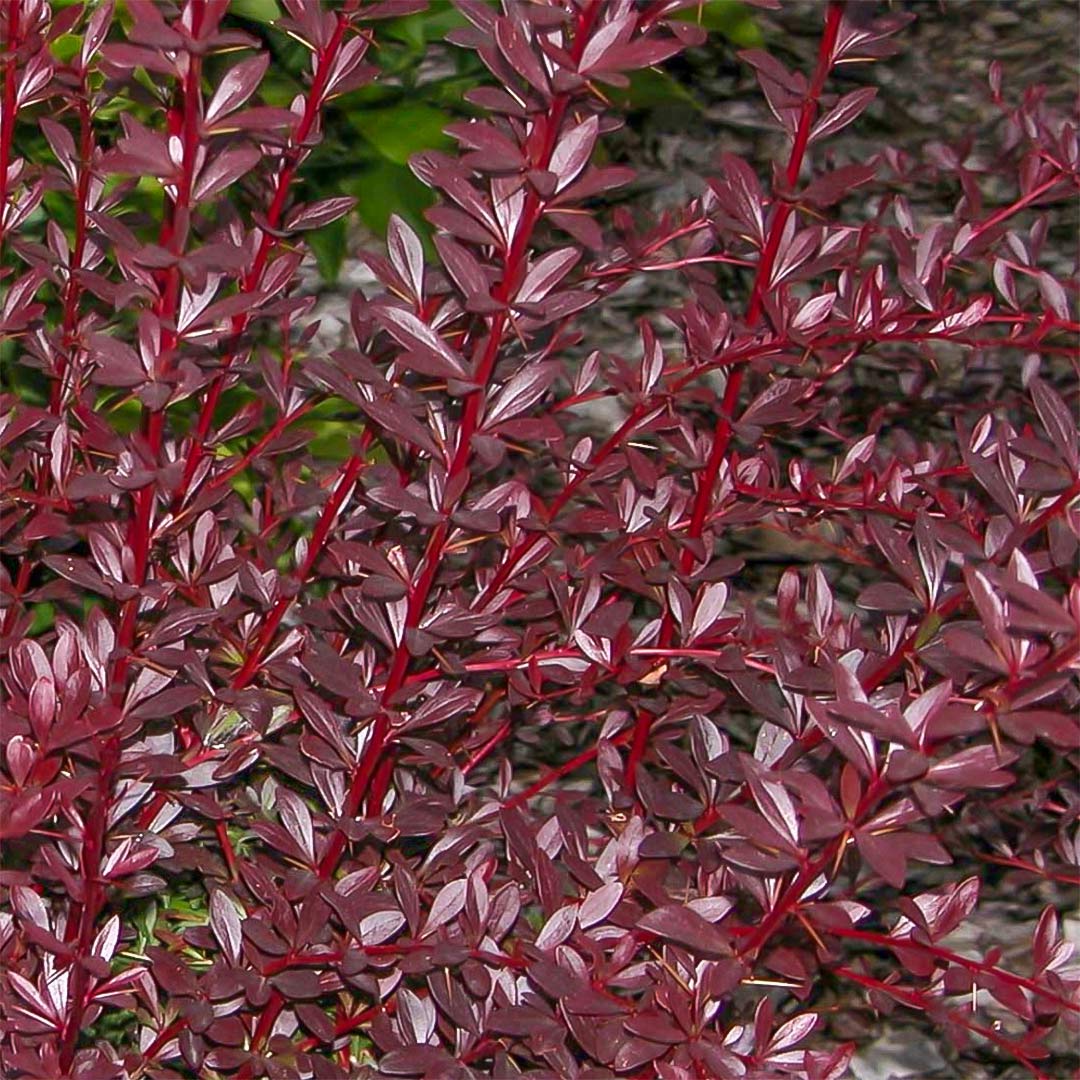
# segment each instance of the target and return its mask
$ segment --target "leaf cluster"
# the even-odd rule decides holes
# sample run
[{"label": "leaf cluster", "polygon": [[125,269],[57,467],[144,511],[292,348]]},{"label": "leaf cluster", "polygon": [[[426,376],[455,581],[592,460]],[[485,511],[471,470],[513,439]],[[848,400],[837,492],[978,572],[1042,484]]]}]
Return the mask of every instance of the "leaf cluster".
[{"label": "leaf cluster", "polygon": [[[704,37],[695,1],[584,0],[423,7],[412,0],[59,4],[0,4],[0,330],[8,382],[0,399],[2,759],[0,766],[0,1055],[6,1075],[48,1078],[511,1076],[840,1080],[851,1065],[854,1021],[897,1013],[957,1054],[1059,1076],[1080,1012],[1080,978],[1061,924],[1080,880],[1077,720],[1080,613],[1075,276],[1061,277],[1047,237],[1078,185],[1077,123],[991,69],[986,104],[1000,118],[990,140],[914,162],[892,148],[855,162],[821,148],[874,104],[871,90],[835,91],[834,69],[893,56],[910,19],[829,2],[814,68],[798,72],[755,44],[738,57],[754,71],[784,153],[772,164],[722,154],[702,194],[659,218],[603,203],[633,177],[597,151],[622,122],[617,95]],[[385,249],[359,252],[379,286],[351,298],[347,347],[322,346],[302,276],[318,240],[370,197],[376,151],[425,196],[387,219]],[[678,283],[679,303],[646,312],[624,349],[596,349],[591,328],[622,287],[660,277]],[[453,119],[398,86],[434,37],[462,57]],[[972,938],[993,885],[1029,897],[1028,956]],[[367,141],[359,180],[337,182],[331,130],[345,122]],[[950,184],[958,195],[947,220],[918,220],[915,194]]]}]

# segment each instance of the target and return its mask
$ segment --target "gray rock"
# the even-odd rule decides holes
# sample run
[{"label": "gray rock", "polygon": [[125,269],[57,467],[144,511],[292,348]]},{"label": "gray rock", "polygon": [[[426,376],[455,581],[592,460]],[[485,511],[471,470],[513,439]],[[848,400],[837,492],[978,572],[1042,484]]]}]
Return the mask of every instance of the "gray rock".
[{"label": "gray rock", "polygon": [[935,1044],[911,1029],[894,1028],[888,1031],[882,1037],[860,1050],[852,1060],[851,1073],[856,1080],[925,1080],[947,1067],[947,1063]]}]

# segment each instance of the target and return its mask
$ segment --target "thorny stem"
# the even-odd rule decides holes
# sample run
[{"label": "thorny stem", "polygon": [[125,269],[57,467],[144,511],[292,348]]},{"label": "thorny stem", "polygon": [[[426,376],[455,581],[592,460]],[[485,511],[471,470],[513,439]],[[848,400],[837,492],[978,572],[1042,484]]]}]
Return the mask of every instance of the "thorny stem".
[{"label": "thorny stem", "polygon": [[[1002,208],[974,227],[964,246],[965,250],[970,249],[976,241],[986,233],[999,226],[1018,213],[1037,202],[1060,184],[1070,178],[1060,170],[1056,175],[1050,177],[1010,204]],[[943,259],[945,266],[949,265],[954,258],[961,257],[949,252]]]},{"label": "thorny stem", "polygon": [[[461,666],[464,671],[475,674],[509,673],[515,671],[527,671],[534,665],[540,666],[565,660],[588,660],[585,655],[578,647],[561,647],[550,649],[539,650],[527,656],[517,656],[501,659],[467,661]],[[654,658],[658,659],[681,658],[715,661],[721,658],[721,651],[716,648],[673,648],[633,647],[626,652],[628,657]],[[406,680],[406,685],[413,685],[441,677],[444,673],[440,668],[432,667],[411,673]],[[613,672],[621,669],[617,666],[609,668]],[[376,684],[375,689],[380,689],[386,684]],[[725,637],[722,641],[731,640]]]},{"label": "thorny stem", "polygon": [[[77,383],[77,367],[74,362],[79,314],[79,303],[82,291],[77,272],[81,269],[87,234],[87,201],[92,172],[90,162],[93,145],[93,132],[88,101],[89,92],[84,72],[81,79],[78,106],[80,123],[79,170],[75,196],[75,237],[68,261],[68,273],[63,295],[62,344],[50,394],[49,411],[58,418],[64,410],[65,385]],[[13,589],[12,599],[0,626],[0,639],[12,633],[19,614],[21,599],[29,585],[32,569],[31,553],[27,551],[21,558]],[[42,465],[38,472],[36,490],[37,497],[44,497],[49,489],[50,470]],[[6,166],[0,160],[0,177],[6,177]],[[3,212],[4,198],[0,193],[0,216]]]},{"label": "thorny stem", "polygon": [[[385,706],[404,683],[410,656],[405,635],[418,626],[441,563],[449,530],[448,518],[454,507],[443,506],[444,518],[433,531],[422,559],[420,575],[410,592],[403,634],[394,654],[382,699],[382,708],[374,721],[369,741],[352,777],[342,813],[343,820],[355,817],[365,799],[369,814],[380,808],[391,777],[392,758],[383,758],[390,737],[390,721]],[[461,476],[466,474],[471,456],[471,440],[478,426],[479,412],[497,359],[508,320],[505,309],[495,314],[483,353],[479,357],[473,377],[479,388],[467,397],[445,488],[455,490]],[[509,302],[521,260],[526,256],[531,235],[543,211],[543,202],[531,188],[505,260],[505,272],[493,295]],[[539,167],[547,166],[570,97],[558,95],[547,118],[543,150],[538,159]],[[333,875],[348,842],[340,825],[333,830],[318,866],[318,876],[324,880]],[[252,1040],[257,1048],[271,1031],[284,1002],[279,992],[273,993]],[[573,48],[575,56],[579,58],[601,8],[600,0],[593,0],[579,22]]]},{"label": "thorny stem", "polygon": [[[626,438],[646,417],[650,410],[647,405],[638,403],[619,427],[602,445],[588,462],[581,465],[546,509],[545,516],[551,522],[575,494],[577,490],[604,461],[621,446]],[[508,553],[491,579],[485,586],[473,604],[474,608],[483,610],[498,593],[519,564],[545,535],[541,532],[530,532],[523,537]]]},{"label": "thorny stem", "polygon": [[[349,21],[347,8],[338,13],[334,31],[325,47],[319,51],[315,74],[305,102],[305,108],[276,180],[274,195],[266,219],[272,228],[279,224],[307,140],[317,121],[327,83],[342,46]],[[295,576],[298,588],[303,588],[320,556],[339,513],[355,484],[373,440],[373,432],[367,427],[361,437],[361,447],[344,464],[332,495],[324,505],[308,545],[306,555]],[[235,349],[225,357],[222,370],[211,384],[203,403],[181,484],[173,494],[173,505],[178,508],[184,501],[205,449],[205,441],[227,374],[226,369],[237,356]],[[232,689],[243,689],[254,679],[272,646],[275,633],[292,605],[294,597],[282,596],[273,605],[261,625],[257,636],[242,665],[230,681]],[[294,421],[309,411],[311,404],[303,403],[277,421],[240,459],[208,481],[207,490],[217,488],[235,476]],[[254,263],[240,284],[241,292],[255,292],[275,242],[270,232],[263,231]],[[250,314],[242,313],[233,317],[233,337],[242,333],[250,319]],[[144,813],[144,820],[151,820],[166,799],[160,794]]]},{"label": "thorny stem", "polygon": [[[343,950],[326,952],[294,953],[268,962],[261,973],[268,978],[297,967],[310,966],[321,968],[341,963],[345,954]],[[397,943],[370,945],[354,942],[350,947],[350,951],[354,950],[373,957],[397,957],[434,948],[436,942],[419,940]],[[479,948],[471,948],[468,957],[496,966],[520,970],[526,969],[528,965],[527,959],[493,952]]]},{"label": "thorny stem", "polygon": [[[785,173],[786,185],[793,190],[800,175],[812,128],[817,115],[818,102],[832,64],[843,14],[843,5],[833,2],[828,5],[815,73],[803,103],[794,142]],[[695,539],[701,536],[708,505],[732,432],[733,416],[741,387],[742,373],[741,368],[733,373],[726,388],[709,458],[695,497],[690,534]],[[749,330],[758,325],[764,312],[764,297],[771,278],[786,223],[795,208],[793,203],[785,201],[777,204],[766,242],[755,277],[745,322]],[[688,572],[692,565],[693,557],[688,548],[683,555],[683,573]]]},{"label": "thorny stem", "polygon": [[[741,956],[756,957],[778,927],[798,906],[806,891],[833,862],[848,840],[850,831],[846,831],[829,843],[817,859],[806,863],[772,906],[739,951]],[[851,828],[873,808],[888,786],[880,774],[872,780],[863,794],[855,811],[851,816]]]},{"label": "thorny stem", "polygon": [[[794,189],[798,181],[818,108],[818,103],[833,62],[843,15],[843,5],[833,0],[828,6],[814,74],[804,99],[785,173],[787,188]],[[695,494],[688,537],[692,541],[700,541],[721,466],[727,452],[733,430],[734,414],[739,400],[744,368],[734,368],[728,377],[708,458]],[[757,326],[764,312],[764,297],[771,278],[786,224],[795,207],[791,201],[777,203],[755,277],[745,322],[750,331]],[[651,716],[642,710],[635,721],[634,739],[625,766],[626,785],[631,794],[635,793],[637,767],[645,754],[652,723]],[[660,637],[661,645],[669,646],[675,629],[670,610],[665,612]],[[680,568],[683,574],[689,573],[695,561],[694,546],[688,543],[680,556]]]},{"label": "thorny stem", "polygon": [[[335,1040],[369,1023],[385,1006],[379,1005],[371,1006],[352,1016],[345,1017],[335,1024],[334,1035]],[[301,1042],[298,1047],[301,1052],[310,1052],[324,1041],[315,1036],[311,1036]],[[393,1009],[394,1002],[390,1001],[385,1007],[389,1011]]]},{"label": "thorny stem", "polygon": [[1069,507],[1072,502],[1080,498],[1080,478],[1076,478],[1068,489],[1060,495],[1047,507],[1028,522],[1018,522],[1008,536],[1001,550],[995,557],[1002,561],[1006,559],[1028,539],[1037,533],[1062,512]]},{"label": "thorny stem", "polygon": [[[347,461],[332,495],[325,503],[308,545],[305,557],[296,574],[296,579],[301,586],[307,581],[321,553],[342,505],[352,491],[364,463],[364,455],[356,454]],[[282,619],[293,603],[293,597],[283,596],[277,600],[263,624],[255,644],[247,656],[245,662],[233,679],[233,689],[240,689],[248,685],[257,673]]]},{"label": "thorny stem", "polygon": [[1080,887],[1080,875],[1059,873],[1020,858],[980,853],[976,856],[982,861],[1023,871],[1034,876],[1068,885],[1074,888]]},{"label": "thorny stem", "polygon": [[465,777],[499,745],[503,742],[510,733],[512,729],[509,721],[504,721],[493,735],[480,747],[471,754],[461,767],[462,776]]},{"label": "thorny stem", "polygon": [[1014,986],[1030,991],[1061,1007],[1073,1012],[1080,1012],[1080,1005],[1062,997],[1033,980],[1014,974],[999,967],[965,957],[947,949],[910,938],[898,938],[882,933],[837,927],[829,927],[828,935],[877,944],[892,949],[913,949],[959,965],[970,971],[993,977]]},{"label": "thorny stem", "polygon": [[[96,792],[83,833],[80,867],[84,896],[74,909],[71,925],[76,927],[74,953],[79,957],[89,955],[97,921],[107,895],[100,876],[114,777],[120,758],[120,735],[113,733],[103,745],[98,766]],[[193,51],[187,54],[188,66],[183,80],[181,116],[173,118],[181,132],[182,158],[171,220],[164,225],[162,239],[178,255],[186,239],[202,109],[201,80],[202,56]],[[71,1069],[87,1004],[87,968],[79,962],[72,964],[66,1015],[60,1039],[60,1064],[65,1073]],[[128,539],[134,554],[133,583],[141,589],[147,577],[152,536],[152,519],[156,495],[156,480],[136,493],[136,513]],[[169,269],[155,309],[162,328],[160,360],[171,361],[177,338],[174,326],[180,291],[180,269],[175,265]],[[118,642],[119,655],[112,672],[111,685],[115,688],[114,703],[122,705],[124,681],[134,640],[140,599],[138,595],[124,604]],[[164,410],[144,410],[144,430],[152,453],[156,459],[162,445]],[[193,0],[191,36],[197,40],[206,6],[203,0]]]},{"label": "thorny stem", "polygon": [[50,399],[50,410],[58,416],[63,406],[65,387],[77,391],[79,374],[75,362],[80,299],[82,291],[78,273],[82,266],[87,236],[88,215],[87,208],[92,171],[93,133],[89,102],[89,90],[85,71],[81,74],[78,104],[80,132],[78,168],[75,197],[75,237],[69,258],[68,271],[64,292],[63,344],[58,367]]},{"label": "thorny stem", "polygon": [[889,517],[895,520],[913,523],[919,518],[915,511],[910,511],[884,503],[860,502],[848,502],[807,492],[793,492],[789,494],[769,489],[760,488],[736,480],[733,485],[736,493],[758,500],[782,506],[791,506],[801,508],[808,506],[839,513],[856,513],[879,514]]},{"label": "thorny stem", "polygon": [[[987,1039],[1011,1055],[1028,1069],[1036,1080],[1050,1080],[1030,1058],[1022,1048],[1022,1044],[1006,1037],[991,1028],[976,1023],[968,1018],[961,1009],[947,1010],[949,1021]],[[921,1012],[925,1011],[931,999],[924,993],[878,980],[847,967],[840,966],[829,968],[833,974],[869,989],[877,991]]]},{"label": "thorny stem", "polygon": [[[305,558],[297,570],[295,580],[298,590],[306,584],[319,558],[340,511],[352,490],[365,461],[365,455],[372,438],[370,430],[366,430],[361,439],[361,451],[348,459],[342,469],[332,494],[324,505],[307,546]],[[294,596],[280,596],[270,609],[243,663],[230,680],[230,689],[239,690],[248,686],[259,672],[271,648],[276,631],[294,601]],[[164,792],[159,792],[154,799],[142,812],[141,819],[144,824],[151,822],[167,800]],[[212,757],[197,752],[187,764],[192,765]]]},{"label": "thorny stem", "polygon": [[[8,214],[8,184],[16,117],[17,71],[16,58],[19,45],[19,0],[7,0],[6,36],[0,62],[3,66],[3,86],[0,101],[0,257],[6,236],[6,221]],[[19,599],[28,587],[31,574],[30,558],[24,555],[16,577],[11,605],[5,613],[0,637],[6,637],[13,629],[19,606]],[[48,471],[44,469],[39,477],[39,491],[43,480],[47,482]]]},{"label": "thorny stem", "polygon": [[[503,803],[504,809],[516,808],[544,790],[554,782],[570,774],[595,759],[600,746],[597,742],[568,761],[547,771],[529,787]],[[633,733],[633,729],[627,728],[613,736],[610,740],[611,745],[618,747],[627,744]]]},{"label": "thorny stem", "polygon": [[[265,218],[272,228],[276,228],[280,223],[296,172],[305,150],[305,144],[318,119],[326,86],[341,49],[349,20],[345,12],[339,12],[334,31],[326,46],[319,51],[314,76],[306,98],[304,110],[276,178],[274,194]],[[173,495],[174,506],[182,504],[204,454],[215,410],[225,385],[229,369],[240,347],[239,338],[250,322],[250,313],[240,313],[232,318],[232,333],[238,344],[223,358],[222,369],[215,377],[206,394],[191,442],[181,481]],[[264,230],[252,265],[240,283],[240,293],[254,293],[261,282],[275,240],[271,233]]]},{"label": "thorny stem", "polygon": [[4,68],[2,103],[0,110],[0,254],[2,254],[6,231],[6,219],[8,215],[9,175],[16,119],[17,71],[16,59],[19,46],[20,12],[20,0],[7,0],[7,23],[3,54],[0,58]]},{"label": "thorny stem", "polygon": [[[849,831],[845,831],[841,836],[830,842],[818,858],[804,865],[755,929],[740,951],[740,955],[756,955],[769,940],[778,926],[796,910],[807,888],[832,864],[838,853],[847,842]],[[882,775],[877,775],[872,779],[850,819],[852,827],[873,810],[890,786]],[[862,681],[865,692],[869,693],[882,677],[879,669]],[[958,601],[966,600],[966,594],[958,593],[951,600]],[[937,611],[941,616],[950,603],[946,602]],[[814,733],[822,737],[816,728]]]},{"label": "thorny stem", "polygon": [[869,694],[887,682],[903,665],[911,653],[916,649],[926,633],[931,632],[948,617],[964,605],[968,599],[966,591],[958,590],[936,607],[932,608],[920,622],[880,664],[872,670],[863,682],[864,691]]},{"label": "thorny stem", "polygon": [[244,470],[254,461],[259,459],[264,451],[291,425],[311,410],[314,404],[310,401],[305,401],[290,412],[282,414],[250,448],[229,465],[224,471],[215,474],[207,481],[206,490],[213,490],[227,483]]},{"label": "thorny stem", "polygon": [[[374,721],[371,737],[351,781],[342,816],[354,817],[365,799],[368,813],[377,812],[382,803],[391,770],[379,767],[390,736],[390,720],[385,707],[404,682],[410,657],[406,636],[419,625],[441,563],[450,529],[449,516],[454,507],[443,505],[444,517],[433,531],[422,559],[419,576],[410,591],[402,638],[395,651],[382,697],[382,709]],[[445,485],[447,490],[458,492],[461,477],[467,475],[471,454],[471,441],[478,427],[480,412],[508,324],[506,308],[494,314],[486,342],[476,364],[473,380],[479,387],[467,396]],[[516,283],[520,266],[527,253],[533,232],[543,212],[545,203],[534,189],[530,188],[506,255],[502,279],[493,291],[496,298],[508,303]],[[534,165],[544,169],[550,161],[570,97],[567,93],[555,96],[547,116],[538,121],[545,123],[543,144]],[[593,0],[579,17],[571,53],[579,61],[603,5],[600,0]],[[319,877],[327,878],[335,871],[347,841],[340,827],[334,831],[319,867]]]}]

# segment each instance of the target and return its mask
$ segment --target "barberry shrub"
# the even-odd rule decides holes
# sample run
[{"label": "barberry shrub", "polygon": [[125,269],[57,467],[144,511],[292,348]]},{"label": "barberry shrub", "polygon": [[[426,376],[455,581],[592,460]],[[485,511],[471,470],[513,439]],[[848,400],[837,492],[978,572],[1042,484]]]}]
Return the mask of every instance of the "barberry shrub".
[{"label": "barberry shrub", "polygon": [[[826,4],[812,70],[748,51],[784,149],[775,163],[723,155],[700,197],[653,220],[617,199],[631,172],[595,151],[620,121],[605,90],[701,41],[694,0],[460,1],[451,46],[476,52],[490,73],[450,132],[461,151],[414,157],[413,173],[438,194],[428,238],[393,218],[384,254],[360,253],[383,287],[352,299],[349,343],[325,345],[301,287],[305,234],[349,212],[351,199],[304,200],[304,170],[318,157],[326,105],[369,81],[381,23],[420,4],[289,1],[272,29],[255,34],[222,0],[74,5],[5,0],[0,6],[0,239],[3,274],[3,797],[0,937],[4,1076],[48,1078],[512,1076],[838,1080],[847,1074],[860,1022],[888,1013],[956,1054],[1036,1077],[1063,1076],[1080,1004],[1061,919],[1078,885],[1077,696],[1080,620],[1075,278],[1065,276],[1079,167],[1075,122],[989,68],[986,130],[923,163],[889,147],[858,161],[822,147],[873,103],[873,86],[842,81],[849,65],[887,60],[903,44],[906,15]],[[676,283],[678,304],[646,313],[621,352],[593,347],[596,313],[628,281]],[[286,107],[264,103],[270,38],[285,33],[310,50],[308,87]],[[958,934],[1007,895],[1032,913],[1026,956]],[[345,457],[319,449],[318,422],[347,423]],[[952,216],[930,218],[923,194],[945,191]]]}]

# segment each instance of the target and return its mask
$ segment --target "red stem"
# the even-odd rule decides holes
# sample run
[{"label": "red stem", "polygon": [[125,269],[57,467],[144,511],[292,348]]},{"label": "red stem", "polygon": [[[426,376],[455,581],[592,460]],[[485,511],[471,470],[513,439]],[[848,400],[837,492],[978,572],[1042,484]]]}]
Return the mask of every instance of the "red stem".
[{"label": "red stem", "polygon": [[[881,992],[908,1006],[921,1012],[925,1012],[931,999],[924,993],[884,982],[843,966],[830,968],[834,975],[847,979],[867,988]],[[1021,1049],[1021,1044],[1007,1038],[992,1029],[969,1020],[962,1010],[955,1009],[947,1011],[949,1020],[968,1030],[985,1038],[1010,1054],[1028,1069],[1037,1080],[1050,1080]]]},{"label": "red stem", "polygon": [[[365,460],[365,451],[371,440],[370,431],[364,431],[361,452],[352,456],[344,466],[333,493],[324,506],[317,522],[302,565],[297,570],[296,579],[301,589],[307,581],[320,555],[341,508],[353,487]],[[239,690],[249,685],[258,673],[265,657],[270,650],[276,630],[296,597],[281,597],[275,603],[262,624],[254,643],[243,664],[233,676],[230,684],[232,689]],[[144,826],[152,821],[168,798],[162,791],[140,813],[140,821]],[[203,752],[201,747],[196,747],[186,760],[190,766],[215,756]]]},{"label": "red stem", "polygon": [[[74,905],[70,925],[76,927],[74,956],[88,956],[100,913],[106,900],[106,890],[100,877],[114,777],[120,758],[120,736],[112,733],[101,748],[95,794],[84,829],[80,863],[83,893],[81,904]],[[182,163],[172,219],[162,230],[173,254],[179,254],[187,233],[186,222],[192,190],[202,104],[201,93],[201,56],[190,52],[182,92]],[[64,1074],[70,1071],[75,1056],[87,1002],[87,969],[77,961],[71,967],[67,1012],[60,1040],[59,1063]],[[157,486],[152,482],[136,494],[136,515],[129,538],[134,554],[133,584],[140,588],[146,581],[152,537],[151,521]],[[175,320],[180,288],[180,267],[174,266],[168,272],[166,285],[155,307],[162,327],[161,356],[168,363],[176,343],[176,331],[168,328]],[[118,659],[112,671],[115,704],[122,704],[124,680],[135,635],[139,596],[125,603],[121,619]],[[151,451],[157,457],[163,434],[163,411],[144,411],[144,425]],[[192,37],[197,39],[206,3],[192,0]]]},{"label": "red stem", "polygon": [[[405,636],[419,625],[444,555],[452,506],[443,506],[444,516],[432,533],[421,563],[420,575],[410,593],[402,639],[395,650],[382,699],[383,709],[375,719],[371,737],[352,779],[342,816],[354,818],[364,801],[369,815],[381,807],[392,769],[380,764],[390,737],[390,721],[384,707],[403,685],[410,658]],[[479,385],[466,398],[454,453],[447,475],[446,488],[455,491],[462,476],[467,474],[471,457],[471,440],[478,427],[480,412],[509,321],[506,308],[494,314],[484,350],[475,366],[473,381]],[[535,189],[530,188],[504,263],[503,274],[492,295],[506,303],[510,300],[533,233],[545,206]],[[546,117],[543,142],[534,166],[545,169],[551,158],[570,97],[556,94]],[[571,54],[578,61],[602,8],[601,0],[593,0],[579,17]],[[335,829],[319,867],[319,876],[326,879],[333,873],[345,849],[346,837],[339,827]]]},{"label": "red stem", "polygon": [[213,490],[226,483],[249,466],[251,462],[259,458],[267,447],[293,423],[312,409],[313,402],[305,401],[292,411],[281,415],[267,431],[240,457],[223,471],[214,475],[207,483],[207,490]]},{"label": "red stem", "polygon": [[89,89],[84,70],[80,80],[80,94],[78,104],[80,125],[79,166],[75,195],[75,228],[74,243],[70,254],[63,300],[63,344],[51,394],[50,411],[59,416],[67,386],[77,390],[78,371],[75,363],[76,335],[79,318],[79,302],[82,292],[78,277],[85,251],[88,217],[86,205],[92,176],[91,159],[93,151],[93,132],[88,99]]},{"label": "red stem", "polygon": [[983,861],[1023,871],[1033,876],[1063,883],[1075,888],[1080,886],[1080,875],[1062,873],[1048,869],[1015,857],[1008,857],[989,854],[979,854],[976,856]]},{"label": "red stem", "polygon": [[[1010,204],[1000,209],[975,227],[964,247],[969,249],[980,236],[1003,223],[1016,214],[1039,200],[1068,177],[1060,173],[1046,180]],[[957,255],[950,253],[943,258],[943,265],[948,266]]]},{"label": "red stem", "polygon": [[912,939],[897,938],[883,933],[838,927],[830,927],[826,932],[828,936],[836,936],[875,944],[890,948],[914,949],[959,965],[970,971],[991,976],[1016,987],[1025,989],[1073,1012],[1080,1012],[1080,1005],[1066,999],[1030,979],[1017,975],[993,965],[970,959],[944,948]]},{"label": "red stem", "polygon": [[1031,521],[1017,523],[1011,531],[1000,552],[995,554],[995,560],[1004,561],[1028,539],[1036,534],[1080,495],[1080,478],[1076,478],[1068,489],[1056,498],[1053,503],[1042,511]]},{"label": "red stem", "polygon": [[[308,545],[306,556],[296,576],[301,585],[306,582],[319,556],[342,506],[353,488],[364,462],[364,456],[358,453],[348,460],[333,493],[324,506]],[[238,673],[233,678],[233,689],[240,689],[248,685],[257,673],[263,658],[271,645],[275,633],[282,619],[293,603],[293,597],[281,597],[275,603],[264,623],[255,644]]]},{"label": "red stem", "polygon": [[[62,414],[66,385],[76,386],[77,368],[74,362],[79,311],[79,301],[82,291],[76,272],[81,266],[85,248],[87,219],[86,204],[92,174],[90,160],[93,147],[93,135],[88,102],[88,90],[84,71],[81,80],[78,106],[80,119],[80,151],[79,172],[75,195],[75,237],[68,264],[68,274],[63,297],[62,347],[58,355],[50,395],[49,412],[58,417]],[[22,598],[29,584],[32,571],[32,558],[29,550],[22,556],[14,585],[12,603],[5,613],[0,630],[0,638],[12,633],[19,613]],[[35,495],[41,500],[47,495],[52,471],[43,467],[38,471]],[[6,176],[6,168],[0,161],[0,177]],[[5,203],[0,193],[0,208]]]},{"label": "red stem", "polygon": [[[818,859],[806,862],[795,878],[779,897],[739,951],[744,956],[756,955],[768,941],[777,927],[795,910],[806,889],[833,861],[843,846],[847,843],[850,833],[846,831],[829,843]],[[888,789],[886,782],[879,776],[873,779],[864,793],[851,819],[851,827],[855,826],[864,815],[877,804],[878,800]]]},{"label": "red stem", "polygon": [[0,110],[0,255],[2,255],[3,245],[6,234],[4,220],[7,214],[9,172],[16,120],[16,105],[17,83],[16,57],[19,46],[19,0],[7,0],[7,22],[3,56],[4,72],[2,103]]},{"label": "red stem", "polygon": [[[623,441],[653,408],[659,407],[660,394],[636,405],[620,427],[576,474],[544,511],[546,520],[553,520],[597,467],[620,447]],[[675,380],[667,392],[677,392],[706,373],[721,367],[731,367],[799,346],[785,338],[756,343],[717,357],[714,362],[695,366],[686,371]],[[897,332],[877,336],[865,331],[831,335],[814,342],[814,349],[870,342],[921,342],[940,336],[974,348],[1002,344],[1002,342],[959,338],[955,335],[930,335],[925,333]],[[493,577],[473,603],[474,608],[483,609],[505,584],[518,564],[544,536],[543,532],[532,532],[521,538],[508,552]],[[851,507],[900,516],[905,512],[886,506]],[[1017,348],[1025,347],[1036,342],[1015,340],[1008,343]],[[583,395],[579,401],[592,399]]]},{"label": "red stem", "polygon": [[[303,156],[306,141],[318,117],[328,79],[342,45],[349,20],[345,12],[338,12],[336,25],[330,40],[318,53],[315,74],[305,102],[305,108],[277,177],[274,195],[266,216],[268,224],[274,229],[279,226],[295,173]],[[209,387],[199,415],[182,478],[173,496],[174,506],[183,502],[202,457],[216,407],[223,390],[228,370],[236,356],[235,348],[223,358],[222,367]],[[257,253],[250,269],[240,283],[240,294],[254,292],[261,280],[270,254],[276,241],[270,232],[263,231]],[[241,313],[232,318],[232,331],[234,338],[238,338],[250,321],[250,313]]]},{"label": "red stem", "polygon": [[464,778],[498,746],[503,742],[513,729],[509,721],[504,721],[497,730],[484,744],[471,754],[462,767],[462,774]]},{"label": "red stem", "polygon": [[[2,98],[0,109],[0,257],[2,253],[6,232],[4,223],[8,208],[8,174],[10,165],[16,119],[16,102],[17,82],[16,57],[19,44],[19,0],[7,0],[7,18],[4,50],[0,60],[4,68]],[[17,617],[19,601],[29,584],[31,569],[29,557],[24,556],[16,577],[12,602],[4,617],[1,636],[6,636],[11,633]],[[47,483],[48,470],[44,470],[43,474]],[[41,479],[39,475],[39,490],[41,485]]]},{"label": "red stem", "polygon": [[[142,1054],[144,1063],[152,1062],[157,1053],[161,1051],[171,1039],[187,1028],[188,1024],[186,1018],[180,1017],[164,1028]],[[134,1075],[134,1080],[138,1080],[145,1068],[145,1063]]]},{"label": "red stem", "polygon": [[[340,1020],[335,1024],[334,1035],[334,1041],[344,1035],[348,1034],[367,1023],[379,1013],[383,1006],[372,1006],[357,1014]],[[319,1046],[324,1041],[315,1036],[310,1036],[302,1041],[298,1046],[299,1052],[309,1052]],[[389,1002],[387,1008],[388,1010],[392,1009],[393,1002]]]},{"label": "red stem", "polygon": [[[389,718],[384,710],[375,719],[371,738],[351,780],[342,817],[355,818],[366,795],[368,812],[381,806],[392,772],[392,758],[383,759],[390,732]],[[467,469],[471,451],[470,442],[476,430],[485,389],[495,365],[507,320],[506,311],[495,314],[485,350],[480,358],[473,377],[480,387],[467,398],[446,485],[450,489]],[[425,551],[420,576],[410,594],[405,629],[413,629],[418,625],[437,574],[449,532],[448,518],[453,508],[444,506],[446,516],[434,530]],[[506,302],[516,281],[518,268],[526,253],[529,240],[544,207],[535,191],[530,190],[505,263],[505,272],[494,294]],[[402,639],[394,653],[382,701],[384,706],[401,687],[407,673],[409,658],[403,630]],[[537,163],[542,167],[549,161],[568,100],[566,94],[556,97],[548,118],[543,151]],[[328,879],[337,867],[348,841],[340,827],[334,829],[318,867],[319,878]],[[273,993],[251,1042],[254,1048],[260,1047],[285,1002],[278,992]],[[601,7],[600,0],[594,0],[580,19],[573,51],[578,59]]]},{"label": "red stem", "polygon": [[[803,103],[793,144],[786,168],[785,179],[788,189],[794,189],[798,181],[824,85],[832,66],[843,13],[843,5],[833,0],[828,6],[814,74]],[[733,429],[733,418],[739,399],[744,368],[733,369],[728,377],[709,456],[695,494],[688,537],[695,542],[701,538],[721,465],[727,453]],[[755,329],[763,314],[765,291],[770,281],[786,223],[795,208],[792,202],[778,200],[755,277],[745,322],[748,330]],[[642,710],[636,718],[633,743],[626,760],[625,773],[626,786],[632,795],[636,790],[636,771],[645,754],[652,725],[652,715]],[[670,610],[665,612],[659,641],[665,646],[670,645],[675,628]],[[683,574],[689,573],[695,561],[692,546],[688,545],[682,551],[679,564]]]},{"label": "red stem", "polygon": [[[566,762],[549,770],[538,780],[528,788],[509,799],[503,805],[505,809],[516,808],[544,790],[553,783],[595,759],[599,750],[598,742]],[[634,731],[628,727],[609,739],[612,745],[618,747],[627,743]]]},{"label": "red stem", "polygon": [[[548,521],[553,520],[574,495],[576,491],[607,458],[617,450],[627,436],[642,420],[649,411],[648,404],[638,403],[621,425],[605,442],[589,461],[578,470],[546,509],[545,516]],[[532,532],[523,537],[508,553],[491,580],[484,588],[472,606],[482,610],[501,589],[518,564],[546,534],[539,532]]]}]

